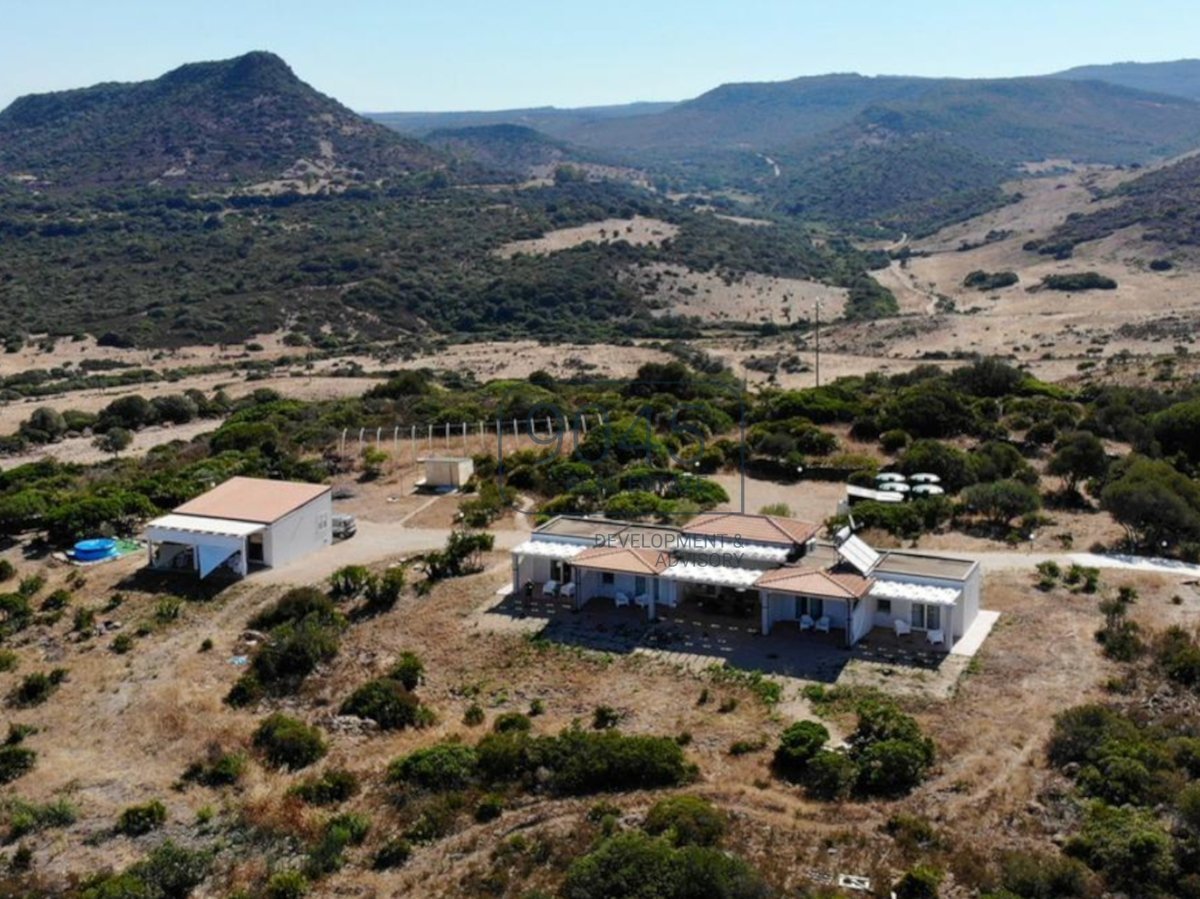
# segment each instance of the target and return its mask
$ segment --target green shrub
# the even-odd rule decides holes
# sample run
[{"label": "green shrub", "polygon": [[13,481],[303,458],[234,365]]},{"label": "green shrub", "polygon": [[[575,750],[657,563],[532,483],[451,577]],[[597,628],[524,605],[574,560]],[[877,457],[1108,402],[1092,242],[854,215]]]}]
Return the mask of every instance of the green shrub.
[{"label": "green shrub", "polygon": [[893,888],[896,899],[938,899],[939,889],[943,876],[939,870],[925,865],[918,865],[905,873]]},{"label": "green shrub", "polygon": [[191,763],[185,771],[183,776],[184,780],[198,783],[210,787],[219,787],[233,784],[240,780],[245,771],[247,762],[245,755],[239,752],[223,752],[215,745],[210,748],[206,757],[202,760]]},{"label": "green shrub", "polygon": [[422,683],[424,676],[424,666],[420,658],[414,653],[410,651],[402,652],[398,660],[392,667],[388,675],[392,679],[398,681],[408,690],[413,691]]},{"label": "green shrub", "polygon": [[816,798],[827,800],[840,800],[849,795],[859,778],[858,765],[843,753],[824,749],[812,756],[804,771],[803,781],[809,794]]},{"label": "green shrub", "polygon": [[335,604],[321,591],[311,587],[297,587],[289,590],[270,608],[251,619],[250,627],[261,630],[270,630],[289,623],[295,624],[307,619],[313,619],[328,624],[339,624],[343,619]]},{"label": "green shrub", "polygon": [[592,728],[599,730],[616,727],[620,722],[622,716],[620,712],[612,707],[606,705],[596,706],[593,713]]},{"label": "green shrub", "polygon": [[338,804],[351,798],[360,791],[359,778],[351,772],[343,769],[330,769],[314,778],[310,778],[292,787],[289,792],[309,804],[321,806]]},{"label": "green shrub", "polygon": [[1086,897],[1094,894],[1086,867],[1075,859],[1057,854],[1011,852],[1003,855],[1000,860],[1000,881],[1003,889],[1024,899],[1066,899],[1070,897]]},{"label": "green shrub", "polygon": [[7,784],[18,778],[32,769],[36,763],[37,753],[33,750],[16,744],[7,744],[0,747],[0,784]]},{"label": "green shrub", "polygon": [[495,793],[490,793],[483,796],[476,807],[474,815],[476,821],[480,823],[490,822],[500,817],[504,809],[504,797]]},{"label": "green shrub", "polygon": [[5,808],[9,829],[8,840],[16,840],[27,835],[49,829],[68,827],[76,821],[78,814],[77,808],[68,800],[60,799],[44,804],[31,804],[15,798]]},{"label": "green shrub", "polygon": [[419,699],[400,682],[387,677],[367,682],[354,691],[341,706],[340,713],[374,720],[382,730],[404,729],[419,724]]},{"label": "green shrub", "polygon": [[4,582],[13,578],[16,574],[16,570],[12,563],[7,559],[0,559],[0,582]]},{"label": "green shrub", "polygon": [[374,614],[382,613],[393,608],[403,592],[406,582],[406,569],[401,566],[393,566],[388,568],[381,574],[370,579],[365,587],[365,595],[367,611]]},{"label": "green shrub", "polygon": [[111,650],[117,654],[125,654],[132,650],[134,643],[134,639],[129,633],[121,633],[115,637],[110,646]]},{"label": "green shrub", "polygon": [[296,770],[312,764],[324,756],[327,750],[326,742],[318,729],[281,713],[274,713],[262,722],[253,734],[253,745],[262,752],[268,763],[274,767]]},{"label": "green shrub", "polygon": [[118,815],[117,831],[131,837],[141,836],[159,828],[166,822],[167,810],[163,803],[158,800],[152,800],[146,804],[127,807]]},{"label": "green shrub", "polygon": [[347,565],[338,569],[330,576],[331,596],[340,599],[352,598],[360,594],[367,586],[371,578],[371,572],[363,565]]},{"label": "green shrub", "polygon": [[1046,289],[1071,292],[1091,290],[1095,289],[1106,290],[1114,290],[1119,286],[1115,280],[1092,271],[1078,273],[1054,274],[1043,277],[1042,284]]},{"label": "green shrub", "polygon": [[12,671],[16,669],[19,663],[19,658],[17,654],[11,650],[5,649],[0,649],[0,673]]},{"label": "green shrub", "polygon": [[48,673],[35,672],[28,675],[10,692],[9,700],[12,705],[23,708],[43,704],[66,678],[66,669],[55,669]]},{"label": "green shrub", "polygon": [[800,721],[788,727],[782,735],[774,757],[774,767],[780,775],[795,781],[802,780],[809,763],[817,753],[823,749],[829,739],[829,731],[822,725],[813,721]]},{"label": "green shrub", "polygon": [[561,894],[566,899],[689,899],[693,897],[719,897],[723,899],[763,899],[769,894],[759,875],[741,859],[710,847],[694,846],[675,848],[665,841],[639,833],[623,833],[606,838],[594,849],[571,864]]},{"label": "green shrub", "polygon": [[373,859],[373,867],[377,870],[385,870],[400,867],[407,863],[412,853],[411,845],[408,840],[401,838],[390,838],[377,851]]},{"label": "green shrub", "polygon": [[727,830],[727,819],[724,813],[715,807],[707,800],[694,796],[682,795],[659,800],[649,811],[643,824],[643,830],[653,835],[665,835],[676,847],[685,845],[714,846],[718,844]]},{"label": "green shrub", "polygon": [[[242,693],[252,697],[255,686],[259,691],[281,694],[293,691],[320,664],[334,657],[338,651],[339,635],[337,627],[318,620],[314,614],[295,622],[286,622],[272,630],[269,638],[254,657],[249,674],[253,678],[247,682]],[[227,701],[236,705],[234,692]]]},{"label": "green shrub", "polygon": [[309,892],[310,886],[308,879],[299,871],[280,871],[271,876],[267,883],[265,893],[265,899],[301,899]]},{"label": "green shrub", "polygon": [[920,783],[924,776],[929,764],[927,755],[921,745],[905,740],[884,740],[870,745],[859,754],[855,760],[858,767],[857,788],[868,794],[894,796],[908,792]]},{"label": "green shrub", "polygon": [[483,708],[477,703],[473,703],[465,710],[463,720],[464,724],[470,727],[476,727],[483,723],[485,719],[485,714]]},{"label": "green shrub", "polygon": [[462,789],[473,780],[476,770],[476,753],[474,749],[459,743],[442,743],[423,749],[417,750],[409,755],[396,760],[389,765],[388,778],[390,782],[412,786],[431,791],[442,791]]},{"label": "green shrub", "polygon": [[528,716],[518,712],[508,712],[497,716],[493,723],[493,731],[497,733],[527,732],[531,729],[532,723]]},{"label": "green shrub", "polygon": [[1066,851],[1103,875],[1113,889],[1126,891],[1134,895],[1154,895],[1159,892],[1170,894],[1175,871],[1173,840],[1149,811],[1130,808],[1114,808],[1098,801],[1089,805],[1079,832],[1067,842]]}]

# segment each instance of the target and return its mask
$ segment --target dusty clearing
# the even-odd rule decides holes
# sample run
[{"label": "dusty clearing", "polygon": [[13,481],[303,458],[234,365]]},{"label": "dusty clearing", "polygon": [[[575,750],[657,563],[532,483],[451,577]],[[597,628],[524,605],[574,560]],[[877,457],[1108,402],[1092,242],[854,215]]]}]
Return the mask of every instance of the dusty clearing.
[{"label": "dusty clearing", "polygon": [[660,314],[693,317],[710,324],[735,322],[772,323],[783,326],[801,320],[814,318],[815,303],[822,302],[822,315],[828,320],[842,315],[848,291],[808,280],[775,277],[750,273],[736,276],[710,272],[699,272],[673,265],[654,264],[634,268],[628,276],[639,285]]},{"label": "dusty clearing", "polygon": [[634,246],[659,245],[678,234],[678,226],[656,219],[636,216],[631,219],[608,219],[579,226],[547,232],[543,237],[510,242],[497,250],[497,255],[507,258],[518,254],[545,255],[589,243],[610,243],[624,242]]}]

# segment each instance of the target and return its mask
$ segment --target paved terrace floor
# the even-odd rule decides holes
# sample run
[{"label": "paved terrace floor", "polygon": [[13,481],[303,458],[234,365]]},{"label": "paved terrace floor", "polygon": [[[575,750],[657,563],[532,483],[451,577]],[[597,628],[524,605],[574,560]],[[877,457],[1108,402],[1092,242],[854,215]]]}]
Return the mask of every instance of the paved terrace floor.
[{"label": "paved terrace floor", "polygon": [[661,609],[659,621],[647,621],[644,610],[634,607],[617,608],[609,599],[594,599],[576,612],[570,600],[552,596],[512,594],[503,588],[482,612],[483,623],[493,629],[522,631],[562,645],[615,654],[641,653],[697,671],[724,664],[747,671],[759,671],[785,681],[800,683],[893,685],[929,695],[949,695],[969,660],[969,656],[952,655],[926,644],[922,633],[899,637],[887,630],[875,629],[852,649],[845,648],[841,631],[829,633],[801,632],[795,623],[778,623],[767,636],[759,633],[756,619],[703,614],[688,605],[675,609]]}]

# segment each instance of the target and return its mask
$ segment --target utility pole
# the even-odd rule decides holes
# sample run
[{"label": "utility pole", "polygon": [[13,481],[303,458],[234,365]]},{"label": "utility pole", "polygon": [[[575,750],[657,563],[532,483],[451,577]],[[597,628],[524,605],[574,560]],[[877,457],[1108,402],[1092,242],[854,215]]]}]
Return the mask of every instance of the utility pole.
[{"label": "utility pole", "polygon": [[815,301],[815,376],[816,386],[819,387],[821,382],[820,377],[820,315],[822,304],[820,299]]}]

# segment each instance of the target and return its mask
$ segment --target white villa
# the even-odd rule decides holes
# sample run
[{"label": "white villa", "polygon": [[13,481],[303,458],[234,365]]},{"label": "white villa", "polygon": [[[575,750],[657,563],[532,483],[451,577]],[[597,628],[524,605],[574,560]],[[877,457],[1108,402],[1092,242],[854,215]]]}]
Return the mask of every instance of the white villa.
[{"label": "white villa", "polygon": [[548,521],[512,550],[513,593],[562,595],[571,599],[577,609],[596,599],[643,608],[651,620],[662,606],[675,609],[695,604],[702,612],[758,618],[763,635],[784,621],[801,629],[837,634],[851,647],[875,628],[884,628],[949,651],[972,628],[980,610],[981,571],[978,562],[896,550],[877,552],[844,529],[833,542],[817,541],[818,525],[774,516],[712,513],[701,515],[679,528],[591,518],[560,516]]}]

